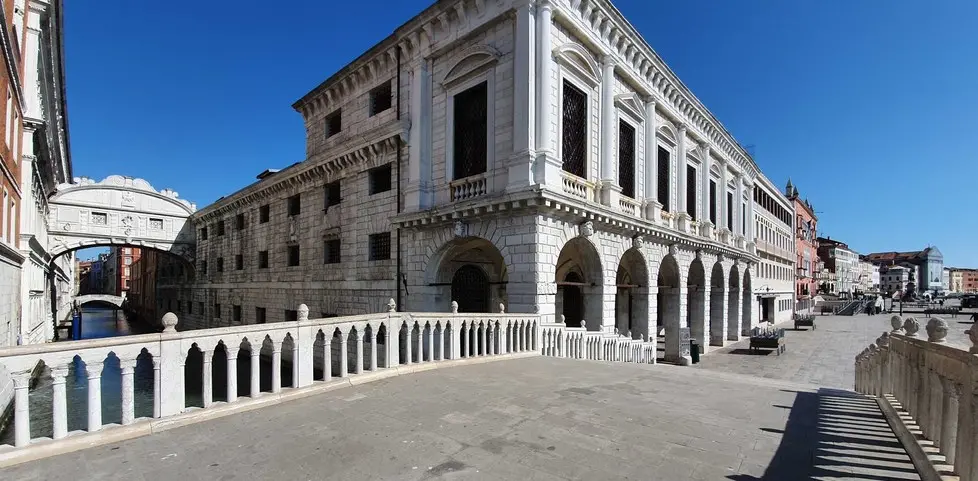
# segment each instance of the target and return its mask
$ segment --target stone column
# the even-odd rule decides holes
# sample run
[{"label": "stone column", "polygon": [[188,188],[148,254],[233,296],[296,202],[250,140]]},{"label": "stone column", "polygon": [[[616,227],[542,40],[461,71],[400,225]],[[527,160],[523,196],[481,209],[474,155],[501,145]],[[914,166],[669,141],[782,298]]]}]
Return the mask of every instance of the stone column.
[{"label": "stone column", "polygon": [[738,235],[746,237],[743,227],[744,227],[743,204],[744,182],[744,177],[742,173],[738,173],[736,176],[736,183],[735,185],[736,189],[734,206],[730,206],[735,209],[734,214],[735,212],[734,219],[735,223],[734,230]]},{"label": "stone column", "polygon": [[424,360],[424,347],[423,343],[424,337],[424,329],[419,322],[418,325],[418,336],[416,341],[417,355],[417,359],[416,363],[422,363]]},{"label": "stone column", "polygon": [[700,208],[700,214],[699,216],[701,228],[700,236],[712,236],[712,231],[713,223],[710,219],[710,208],[711,210],[710,195],[711,165],[712,165],[711,148],[708,140],[704,140],[701,149],[701,155],[703,158],[701,177],[700,200],[699,204]]},{"label": "stone column", "polygon": [[66,388],[65,384],[69,369],[67,365],[58,365],[51,368],[51,375],[53,391],[52,401],[53,423],[53,439],[61,439],[67,436],[68,431],[67,426],[67,415]]},{"label": "stone column", "polygon": [[323,378],[324,382],[329,382],[332,378],[332,353],[331,346],[333,337],[324,333],[323,353],[324,365],[324,369]]},{"label": "stone column", "polygon": [[237,401],[237,393],[238,389],[237,384],[237,360],[239,349],[226,347],[227,361],[227,402],[232,403]]},{"label": "stone column", "polygon": [[254,399],[258,398],[260,394],[260,355],[261,343],[255,344],[256,340],[251,344],[250,357],[251,361],[250,366],[251,375],[250,384],[250,397]]},{"label": "stone column", "polygon": [[211,406],[213,402],[213,381],[212,377],[213,371],[212,367],[213,357],[213,351],[202,350],[203,367],[202,368],[202,383],[203,407],[207,408]]},{"label": "stone column", "polygon": [[384,346],[385,344],[385,349],[387,353],[385,356],[384,366],[383,367],[387,368],[391,368],[391,343],[389,329],[384,330],[385,341]]},{"label": "stone column", "polygon": [[103,368],[103,362],[86,362],[88,385],[88,432],[95,432],[101,430],[102,425],[101,408],[101,375]]},{"label": "stone column", "polygon": [[[348,345],[347,347],[348,340],[347,338],[348,334],[340,331],[340,344],[339,348],[340,350],[339,354],[340,362],[340,377],[344,378],[348,377]],[[409,332],[408,346],[410,346],[410,331]],[[410,355],[410,347],[408,347],[408,352]]]},{"label": "stone column", "polygon": [[718,194],[720,202],[719,215],[718,221],[721,227],[721,230],[732,231],[732,226],[728,227],[727,220],[727,212],[730,207],[727,200],[728,180],[728,174],[727,163],[725,160],[721,159],[719,163],[720,169],[720,184],[718,187]]},{"label": "stone column", "polygon": [[535,71],[536,89],[534,93],[536,98],[535,119],[536,151],[537,158],[535,175],[537,184],[543,184],[555,190],[561,190],[560,172],[563,164],[556,156],[552,141],[552,127],[553,123],[552,106],[553,87],[552,82],[553,60],[552,45],[553,5],[550,0],[540,0],[537,5],[535,18],[536,28],[534,41],[536,45],[535,60],[536,66]]},{"label": "stone column", "polygon": [[660,213],[663,206],[658,201],[658,184],[657,179],[658,175],[657,158],[658,147],[657,140],[657,127],[656,104],[655,99],[650,97],[645,102],[645,209],[645,218],[654,223],[660,223]]},{"label": "stone column", "polygon": [[363,370],[363,348],[362,335],[360,330],[353,330],[355,346],[355,374],[362,374]]},{"label": "stone column", "polygon": [[371,329],[371,333],[369,341],[369,357],[370,361],[369,370],[372,371],[376,371],[378,367],[377,354],[377,337],[378,333]]},{"label": "stone column", "polygon": [[747,187],[748,200],[746,204],[747,206],[747,231],[745,235],[748,243],[754,243],[756,240],[756,235],[754,225],[754,211],[753,192],[756,187],[754,183],[750,182]]},{"label": "stone column", "polygon": [[425,209],[430,206],[431,176],[430,136],[426,131],[431,128],[431,76],[427,59],[417,57],[411,66],[410,94],[410,117],[408,177],[408,181],[405,188],[405,206],[407,211]]},{"label": "stone column", "polygon": [[161,402],[162,397],[161,394],[162,385],[161,372],[161,361],[159,356],[154,356],[152,360],[154,372],[154,405],[153,418],[156,419],[160,418],[162,409]]},{"label": "stone column", "polygon": [[282,387],[281,370],[281,366],[282,362],[281,357],[282,341],[272,339],[272,360],[271,364],[272,392],[277,393],[281,392]]},{"label": "stone column", "polygon": [[18,372],[13,374],[14,390],[14,413],[15,435],[15,447],[24,447],[29,445],[31,440],[30,425],[29,400],[29,387],[31,376],[31,370]]},{"label": "stone column", "polygon": [[429,324],[426,330],[426,339],[428,346],[428,350],[427,361],[431,362],[435,360],[434,358],[435,354],[434,339],[434,334],[435,330],[434,326]]},{"label": "stone column", "polygon": [[600,133],[600,164],[601,202],[616,209],[621,188],[615,175],[615,164],[617,160],[614,149],[615,141],[615,128],[614,81],[615,61],[610,55],[604,57],[602,64]]},{"label": "stone column", "polygon": [[438,348],[437,354],[438,356],[438,360],[445,360],[445,339],[449,336],[445,335],[449,332],[447,330],[448,326],[446,324],[442,324],[439,331]]},{"label": "stone column", "polygon": [[483,356],[488,355],[487,346],[487,338],[489,334],[489,330],[487,326],[480,326],[480,332],[481,336],[476,336],[479,337],[479,351]]},{"label": "stone column", "polygon": [[[135,358],[124,359],[120,358],[121,375],[121,396],[122,406],[121,421],[122,425],[128,425],[133,423],[135,419],[134,392],[134,371],[137,361]],[[62,376],[62,389],[64,380]]]},{"label": "stone column", "polygon": [[678,134],[677,145],[677,154],[674,162],[677,182],[675,193],[675,201],[673,204],[675,207],[676,217],[679,221],[678,225],[681,231],[688,232],[689,222],[689,216],[687,212],[686,197],[687,193],[686,182],[686,140],[687,127],[685,123],[677,123]]}]

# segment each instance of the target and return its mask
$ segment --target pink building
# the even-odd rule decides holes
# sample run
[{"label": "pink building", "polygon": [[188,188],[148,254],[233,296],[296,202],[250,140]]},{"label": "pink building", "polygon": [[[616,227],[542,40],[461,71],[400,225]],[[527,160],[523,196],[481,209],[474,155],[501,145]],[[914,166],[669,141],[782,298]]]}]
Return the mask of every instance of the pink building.
[{"label": "pink building", "polygon": [[811,204],[807,199],[803,200],[799,197],[798,189],[789,180],[785,192],[787,198],[793,202],[797,228],[795,234],[797,271],[796,276],[796,298],[799,310],[803,310],[808,308],[812,297],[817,294],[817,285],[816,276],[819,271],[819,264],[817,234],[817,217]]}]

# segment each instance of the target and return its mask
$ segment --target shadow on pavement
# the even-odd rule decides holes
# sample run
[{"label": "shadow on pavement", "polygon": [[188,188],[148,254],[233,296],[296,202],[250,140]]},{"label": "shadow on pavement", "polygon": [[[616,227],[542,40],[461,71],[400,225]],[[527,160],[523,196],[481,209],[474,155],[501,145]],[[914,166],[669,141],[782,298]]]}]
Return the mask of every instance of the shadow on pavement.
[{"label": "shadow on pavement", "polygon": [[783,434],[776,452],[761,478],[742,474],[728,476],[727,479],[738,481],[772,481],[818,479],[887,480],[916,480],[920,479],[903,447],[897,440],[874,400],[846,391],[822,388],[817,393],[803,392],[797,393],[784,429],[765,427],[759,429],[772,434]]}]

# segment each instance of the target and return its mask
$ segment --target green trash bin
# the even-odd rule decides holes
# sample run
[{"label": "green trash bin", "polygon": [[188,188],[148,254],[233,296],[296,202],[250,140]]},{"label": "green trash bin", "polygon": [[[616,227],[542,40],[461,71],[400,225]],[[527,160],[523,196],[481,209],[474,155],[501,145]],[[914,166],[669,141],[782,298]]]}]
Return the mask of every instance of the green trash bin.
[{"label": "green trash bin", "polygon": [[694,364],[698,363],[700,359],[700,353],[699,346],[697,342],[691,339],[690,344],[690,352],[693,365]]}]

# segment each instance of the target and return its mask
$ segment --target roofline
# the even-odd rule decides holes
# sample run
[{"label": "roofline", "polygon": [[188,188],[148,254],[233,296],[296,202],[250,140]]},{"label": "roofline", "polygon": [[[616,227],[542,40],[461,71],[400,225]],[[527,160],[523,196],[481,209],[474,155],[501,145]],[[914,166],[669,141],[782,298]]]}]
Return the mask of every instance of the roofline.
[{"label": "roofline", "polygon": [[62,116],[61,120],[64,137],[65,146],[63,154],[67,170],[67,181],[73,180],[73,165],[71,159],[70,136],[68,126],[68,120],[67,97],[64,52],[64,33],[63,10],[63,0],[53,0],[51,6],[56,9],[55,22],[56,31],[58,38],[58,52],[57,67],[58,71],[56,77],[59,82]]}]

